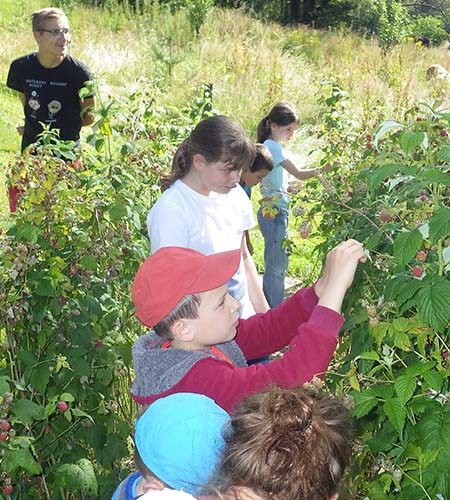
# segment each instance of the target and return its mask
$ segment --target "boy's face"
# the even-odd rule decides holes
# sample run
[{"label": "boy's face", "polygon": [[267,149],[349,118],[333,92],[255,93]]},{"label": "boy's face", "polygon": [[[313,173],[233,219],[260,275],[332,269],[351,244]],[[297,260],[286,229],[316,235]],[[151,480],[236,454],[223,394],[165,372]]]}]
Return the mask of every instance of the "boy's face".
[{"label": "boy's face", "polygon": [[253,187],[259,183],[265,177],[270,173],[270,171],[266,169],[262,169],[254,172],[249,171],[251,170],[247,170],[242,174],[242,179],[247,186],[252,187]]},{"label": "boy's face", "polygon": [[[39,47],[39,53],[45,56],[64,57],[66,56],[70,40],[69,24],[68,19],[64,16],[56,18],[51,18],[44,21],[40,27],[40,31],[34,32],[34,36]],[[55,30],[59,30],[54,35]]]},{"label": "boy's face", "polygon": [[201,300],[198,310],[198,318],[190,320],[188,320],[194,333],[194,339],[190,347],[192,349],[200,349],[232,340],[235,337],[239,316],[240,303],[228,293],[227,285],[225,284],[220,287],[200,294]]}]

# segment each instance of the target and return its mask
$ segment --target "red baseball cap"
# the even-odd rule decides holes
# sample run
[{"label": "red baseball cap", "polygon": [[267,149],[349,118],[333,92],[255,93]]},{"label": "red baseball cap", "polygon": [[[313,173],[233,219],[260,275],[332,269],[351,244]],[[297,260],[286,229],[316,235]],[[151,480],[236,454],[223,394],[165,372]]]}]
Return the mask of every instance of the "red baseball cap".
[{"label": "red baseball cap", "polygon": [[137,272],[132,287],[132,300],[135,307],[135,314],[145,326],[152,327],[168,315],[185,295],[199,293],[214,289],[225,284],[235,273],[239,267],[241,256],[240,249],[213,254],[207,256],[195,250],[179,247],[162,247],[142,263]]}]

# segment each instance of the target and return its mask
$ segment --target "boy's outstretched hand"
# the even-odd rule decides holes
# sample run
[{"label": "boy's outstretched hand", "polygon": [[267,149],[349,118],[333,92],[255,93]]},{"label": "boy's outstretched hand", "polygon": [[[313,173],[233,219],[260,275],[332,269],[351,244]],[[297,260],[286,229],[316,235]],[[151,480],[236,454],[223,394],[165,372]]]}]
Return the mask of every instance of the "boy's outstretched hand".
[{"label": "boy's outstretched hand", "polygon": [[315,291],[319,298],[318,304],[340,312],[342,304],[346,291],[351,285],[357,268],[358,262],[365,262],[367,258],[363,248],[362,244],[355,240],[351,239],[339,244],[332,250],[327,255],[322,277],[318,280],[315,286]]}]

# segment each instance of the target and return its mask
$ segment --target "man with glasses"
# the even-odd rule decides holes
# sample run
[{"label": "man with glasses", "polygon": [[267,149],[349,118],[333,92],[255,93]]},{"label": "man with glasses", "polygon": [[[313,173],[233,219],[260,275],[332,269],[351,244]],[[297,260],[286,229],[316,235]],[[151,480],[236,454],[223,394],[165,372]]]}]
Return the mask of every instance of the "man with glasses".
[{"label": "man with glasses", "polygon": [[81,127],[93,123],[92,110],[94,106],[94,97],[79,98],[79,91],[92,77],[87,67],[80,61],[67,53],[71,42],[71,35],[68,20],[64,12],[56,8],[45,8],[35,12],[31,15],[33,34],[38,46],[38,51],[14,60],[10,67],[7,80],[7,86],[17,91],[24,108],[25,122],[24,127],[17,127],[22,136],[21,151],[36,142],[37,135],[43,130],[42,123],[60,130],[60,139],[78,141]]}]

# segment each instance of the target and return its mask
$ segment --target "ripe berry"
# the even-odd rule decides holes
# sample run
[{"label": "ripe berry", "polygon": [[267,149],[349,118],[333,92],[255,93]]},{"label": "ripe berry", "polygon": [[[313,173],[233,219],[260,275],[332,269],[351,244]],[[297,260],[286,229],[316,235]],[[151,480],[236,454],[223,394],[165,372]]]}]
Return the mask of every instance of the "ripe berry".
[{"label": "ripe berry", "polygon": [[97,348],[102,348],[104,347],[104,343],[101,339],[97,339],[95,344]]},{"label": "ripe berry", "polygon": [[419,250],[416,255],[416,259],[420,262],[424,262],[426,260],[427,254],[424,250]]},{"label": "ripe berry", "polygon": [[307,239],[309,235],[310,234],[308,230],[302,230],[301,232],[300,230],[300,235],[302,239]]},{"label": "ripe berry", "polygon": [[366,149],[372,150],[374,146],[373,145],[371,142],[368,142],[366,147],[368,148]]},{"label": "ripe berry", "polygon": [[57,408],[62,412],[65,412],[68,408],[68,407],[67,403],[63,401],[59,401],[57,404]]},{"label": "ripe berry", "polygon": [[423,271],[422,267],[418,266],[415,266],[412,270],[411,274],[415,277],[418,278],[422,277]]},{"label": "ripe berry", "polygon": [[2,420],[0,424],[1,429],[4,431],[8,431],[10,429],[10,425],[8,421],[4,420]]},{"label": "ripe berry", "polygon": [[0,441],[5,441],[9,439],[9,433],[5,431],[1,431],[3,432],[0,432]]},{"label": "ripe berry", "polygon": [[382,211],[379,216],[380,221],[383,222],[391,222],[395,217],[388,213],[384,211]]},{"label": "ripe berry", "polygon": [[50,428],[49,425],[46,425],[43,429],[43,433],[46,434],[47,434],[50,432]]},{"label": "ripe berry", "polygon": [[439,134],[442,137],[446,137],[448,136],[448,132],[444,129],[440,129]]},{"label": "ripe berry", "polygon": [[372,136],[369,132],[366,136],[367,141],[370,142],[372,141]]},{"label": "ripe berry", "polygon": [[292,187],[290,186],[287,187],[287,192],[290,193],[292,193]]},{"label": "ripe berry", "polygon": [[6,495],[11,495],[13,491],[13,487],[10,485],[4,485],[3,487],[3,491],[5,494]]}]

